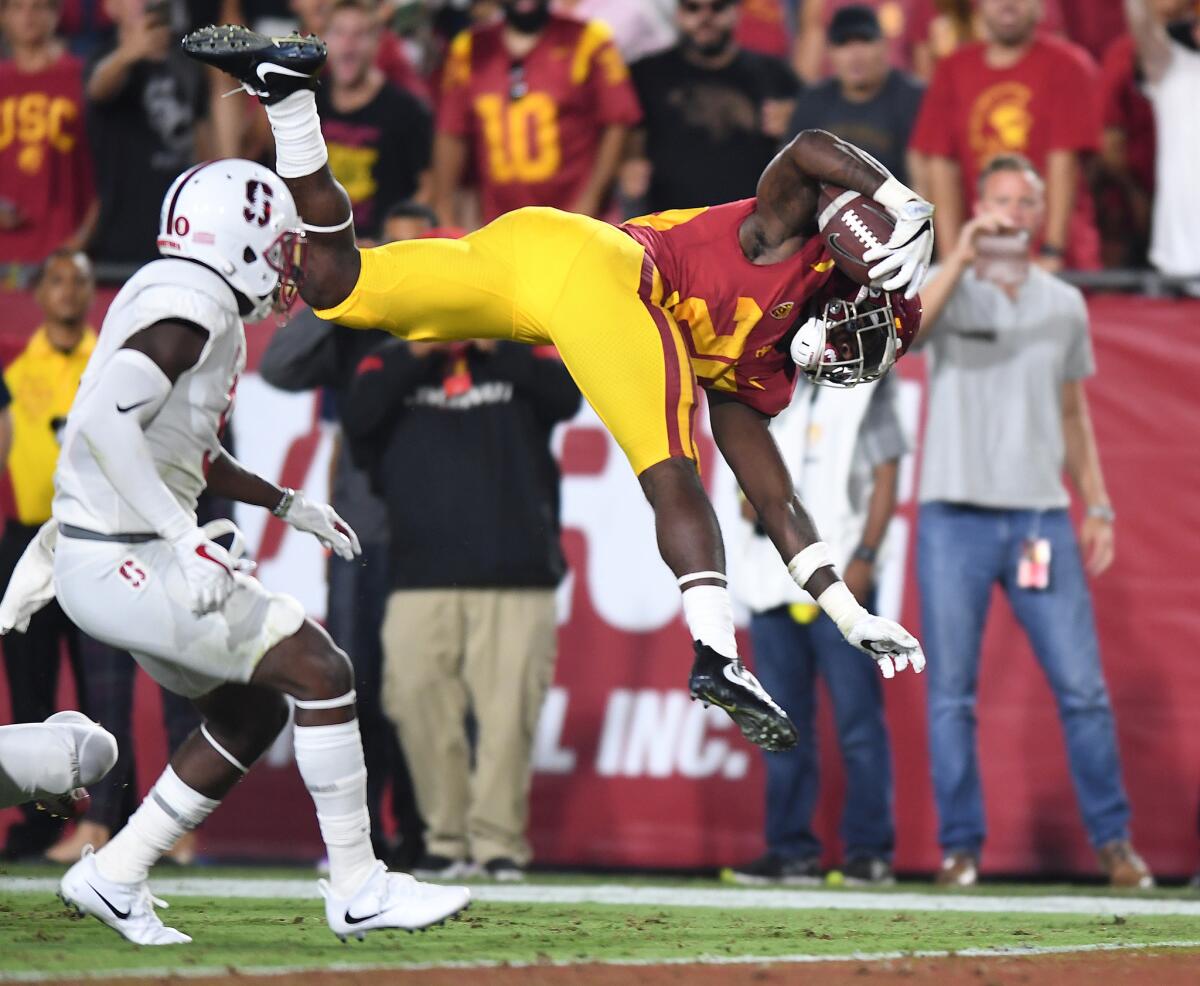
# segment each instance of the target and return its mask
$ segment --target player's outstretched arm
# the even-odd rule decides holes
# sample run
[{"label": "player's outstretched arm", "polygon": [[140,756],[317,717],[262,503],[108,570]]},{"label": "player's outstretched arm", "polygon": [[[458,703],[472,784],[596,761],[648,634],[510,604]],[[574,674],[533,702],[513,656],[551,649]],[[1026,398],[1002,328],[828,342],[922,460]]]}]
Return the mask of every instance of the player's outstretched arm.
[{"label": "player's outstretched arm", "polygon": [[889,678],[910,665],[919,673],[926,663],[918,641],[895,622],[872,615],[857,602],[835,570],[829,548],[821,540],[807,512],[795,494],[794,486],[764,415],[728,397],[709,392],[710,418],[714,439],[758,517],[759,521],[779,552],[795,582],[816,600],[851,644],[876,660],[884,677]]},{"label": "player's outstretched arm", "polygon": [[222,448],[210,465],[207,475],[207,491],[216,496],[267,509],[297,529],[313,535],[326,547],[348,561],[362,553],[358,537],[349,525],[327,504],[311,500],[301,491],[281,488],[246,468]]},{"label": "player's outstretched arm", "polygon": [[758,183],[756,211],[740,230],[742,250],[750,260],[770,262],[771,253],[796,237],[813,235],[817,228],[817,207],[821,183],[844,188],[874,199],[888,210],[897,223],[890,242],[867,254],[865,259],[876,264],[869,273],[888,291],[905,289],[907,297],[914,297],[931,260],[933,246],[932,205],[901,183],[871,155],[823,130],[805,130],[798,134],[769,164]]}]

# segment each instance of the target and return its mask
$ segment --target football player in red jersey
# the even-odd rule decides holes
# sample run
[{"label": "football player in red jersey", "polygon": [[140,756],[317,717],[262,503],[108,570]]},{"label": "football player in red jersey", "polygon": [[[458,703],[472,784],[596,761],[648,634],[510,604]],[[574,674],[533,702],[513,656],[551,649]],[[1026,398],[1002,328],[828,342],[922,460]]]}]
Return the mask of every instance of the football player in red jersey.
[{"label": "football player in red jersey", "polygon": [[[556,345],[574,379],[629,459],[654,510],[659,551],[681,586],[684,615],[695,644],[690,694],[726,709],[747,738],[767,749],[787,749],[798,741],[792,722],[738,660],[719,524],[698,475],[692,429],[699,385],[708,390],[713,437],[796,581],[812,595],[853,645],[874,656],[886,678],[910,665],[920,672],[925,662],[918,642],[898,624],[869,614],[848,591],[801,503],[768,429],[769,416],[787,404],[798,368],[820,382],[848,386],[883,375],[906,348],[917,328],[919,306],[894,301],[896,290],[913,300],[932,251],[932,207],[865,154],[823,131],[804,131],[766,167],[755,199],[710,208],[656,214],[619,227],[545,207],[514,210],[461,240],[421,240],[362,250],[355,245],[348,200],[330,174],[312,92],[325,48],[316,38],[267,38],[239,27],[207,28],[183,39],[187,52],[230,73],[265,104],[276,140],[278,170],[295,197],[308,231],[307,272],[298,290],[320,316],[353,328],[382,328],[415,341],[490,337]],[[859,301],[857,289],[846,298],[816,227],[821,182],[872,196],[896,220],[892,239],[865,252],[882,292]]]}]

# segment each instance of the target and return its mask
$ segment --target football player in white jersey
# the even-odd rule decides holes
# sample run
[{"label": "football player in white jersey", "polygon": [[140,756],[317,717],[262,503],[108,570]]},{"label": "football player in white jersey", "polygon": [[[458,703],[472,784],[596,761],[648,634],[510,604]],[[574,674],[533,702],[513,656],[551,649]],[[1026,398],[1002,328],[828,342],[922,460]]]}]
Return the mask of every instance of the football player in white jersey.
[{"label": "football player in white jersey", "polygon": [[[416,929],[440,922],[469,904],[466,888],[430,886],[388,871],[372,851],[366,803],[364,764],[349,660],[291,597],[271,592],[249,575],[237,529],[224,520],[198,528],[193,508],[201,490],[267,509],[349,560],[359,552],[357,537],[328,505],[312,502],[301,492],[281,489],[243,468],[222,449],[218,436],[245,361],[244,318],[259,319],[294,296],[303,272],[304,233],[291,194],[273,172],[246,160],[219,160],[194,167],[174,181],[163,203],[158,244],[163,257],[141,269],[114,298],[67,421],[56,479],[53,518],[31,547],[27,569],[0,606],[4,627],[15,625],[52,595],[85,633],[129,652],[161,685],[194,700],[204,722],[182,745],[126,827],[98,852],[87,850],[61,880],[62,899],[141,945],[191,941],[158,919],[147,883],[149,868],[180,836],[206,818],[280,732],[288,718],[288,695],[295,704],[295,758],[315,806],[330,865],[329,881],[321,883],[330,928],[341,938],[379,929]],[[233,532],[228,551],[213,539]]]}]

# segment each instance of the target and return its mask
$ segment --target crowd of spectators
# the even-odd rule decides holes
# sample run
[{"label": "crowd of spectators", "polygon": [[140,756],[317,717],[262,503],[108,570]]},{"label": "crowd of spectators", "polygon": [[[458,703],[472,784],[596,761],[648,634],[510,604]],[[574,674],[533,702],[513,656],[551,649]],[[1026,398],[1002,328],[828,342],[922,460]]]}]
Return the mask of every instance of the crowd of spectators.
[{"label": "crowd of spectators", "polygon": [[[1044,178],[1045,222],[1031,228],[1030,257],[1045,272],[1153,266],[1187,290],[1200,293],[1200,197],[1189,170],[1200,142],[1200,28],[1193,0],[570,0],[373,0],[0,0],[0,286],[47,290],[45,277],[91,268],[114,283],[154,256],[159,202],[171,180],[194,160],[237,155],[273,164],[265,115],[253,100],[228,97],[232,82],[181,57],[176,41],[187,30],[214,21],[240,22],[271,33],[310,31],[326,39],[330,54],[318,101],[332,171],[349,192],[360,237],[374,242],[471,230],[518,206],[553,206],[613,220],[651,211],[694,208],[753,195],[759,173],[783,143],[804,128],[825,128],[862,147],[935,203],[940,259],[961,262],[979,181],[995,160],[1017,155]],[[364,565],[331,562],[330,630],[355,658],[374,815],[390,789],[403,862],[445,874],[472,861],[517,876],[530,856],[523,834],[533,722],[553,664],[552,588],[562,571],[556,538],[530,518],[527,566],[484,578],[487,598],[456,594],[463,573],[438,569],[440,529],[404,530],[415,473],[396,451],[437,434],[486,474],[488,457],[520,449],[524,500],[553,517],[558,493],[547,430],[578,406],[566,372],[503,346],[435,347],[334,334],[308,312],[277,335],[262,366],[265,378],[284,389],[322,388],[342,431],[335,475],[335,505],[364,535]],[[470,635],[445,652],[404,639],[406,675],[388,674],[400,620],[430,626],[451,609],[485,626],[512,625],[483,662]],[[808,764],[778,764],[777,784],[808,799],[778,813],[774,866],[791,852],[808,861],[815,850],[806,826],[816,782]],[[890,824],[857,834],[869,875],[890,866]],[[457,724],[469,711],[479,740],[501,735],[496,758],[477,756],[475,786],[466,783],[469,741]],[[942,840],[972,864],[983,836],[968,805],[966,829]],[[444,409],[467,392],[493,395],[470,407],[487,427],[445,420]],[[78,362],[87,333],[74,342],[30,341],[47,359]],[[817,625],[803,642],[818,669],[836,652]],[[31,515],[5,534],[2,556],[13,556],[40,520]],[[10,688],[20,689],[20,646],[5,642]],[[483,480],[443,475],[444,490],[479,490]],[[498,666],[522,691],[506,698],[494,690]],[[1124,815],[1111,824],[1095,839],[1124,840]],[[757,636],[779,635],[764,603]],[[1091,358],[1080,348],[1071,380],[1088,372]],[[411,776],[392,725],[417,759]],[[478,512],[459,503],[447,529]],[[25,441],[16,420],[11,470]],[[869,465],[894,470],[895,448]],[[108,689],[128,704],[128,680]],[[117,812],[96,822],[110,830],[122,821]],[[432,489],[423,502],[457,503]],[[878,763],[864,763],[861,777],[879,777]]]},{"label": "crowd of spectators", "polygon": [[645,210],[692,207],[751,194],[762,162],[799,128],[823,126],[861,145],[935,201],[940,245],[956,242],[979,170],[998,153],[1023,153],[1046,176],[1048,214],[1038,262],[1049,270],[1154,267],[1185,282],[1200,275],[1200,258],[1179,233],[1199,219],[1186,175],[1195,141],[1186,107],[1197,59],[1195,0],[867,0],[560,0],[544,21],[547,0],[77,0],[0,0],[0,283],[24,287],[39,263],[56,247],[84,248],[109,280],[153,256],[157,203],[169,180],[191,161],[232,154],[271,162],[265,116],[250,100],[225,99],[229,82],[179,57],[174,41],[187,29],[215,20],[241,21],[263,30],[316,32],[329,41],[331,57],[319,105],[335,172],[351,194],[359,230],[373,238],[390,206],[409,198],[435,207],[441,225],[469,229],[521,204],[550,205],[618,219]]}]

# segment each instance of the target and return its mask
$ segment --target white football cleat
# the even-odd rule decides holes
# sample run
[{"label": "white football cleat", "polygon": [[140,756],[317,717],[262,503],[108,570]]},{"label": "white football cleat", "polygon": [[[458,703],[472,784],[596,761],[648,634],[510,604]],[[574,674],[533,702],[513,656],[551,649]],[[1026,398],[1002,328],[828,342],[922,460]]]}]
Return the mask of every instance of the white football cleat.
[{"label": "white football cleat", "polygon": [[165,926],[155,912],[155,907],[167,908],[166,902],[154,897],[145,881],[135,884],[118,883],[107,879],[99,872],[91,845],[84,847],[80,860],[72,866],[62,878],[59,895],[65,904],[81,915],[92,915],[131,942],[142,945],[166,945],[192,942],[191,938],[175,929]]},{"label": "white football cleat", "polygon": [[378,868],[354,895],[345,899],[336,897],[327,881],[319,880],[319,887],[324,897],[327,920],[334,934],[344,942],[350,935],[362,940],[367,932],[384,929],[421,930],[440,923],[466,908],[470,902],[470,891],[464,887],[432,885],[420,882],[408,874],[388,872],[384,863],[378,861]]}]

